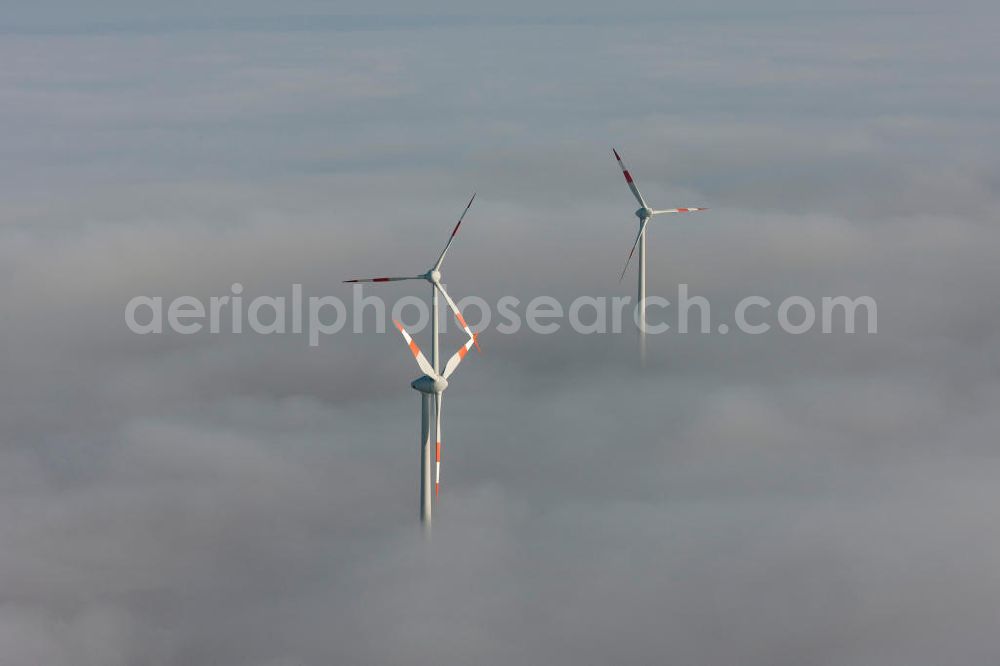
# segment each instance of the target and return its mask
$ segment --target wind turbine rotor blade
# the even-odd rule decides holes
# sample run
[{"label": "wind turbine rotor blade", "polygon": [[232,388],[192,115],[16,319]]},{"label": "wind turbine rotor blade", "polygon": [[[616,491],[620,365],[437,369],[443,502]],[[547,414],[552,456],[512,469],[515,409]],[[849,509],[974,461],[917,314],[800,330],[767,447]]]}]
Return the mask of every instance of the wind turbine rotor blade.
[{"label": "wind turbine rotor blade", "polygon": [[615,149],[613,150],[614,155],[622,171],[627,184],[636,199],[642,208],[649,208],[640,193],[630,173],[623,163],[619,155]]},{"label": "wind turbine rotor blade", "polygon": [[454,239],[465,216],[475,199],[476,193],[473,194],[464,210],[454,228],[439,258],[435,264],[432,270],[439,270],[447,252]]},{"label": "wind turbine rotor blade", "polygon": [[704,207],[689,207],[687,208],[679,208],[659,210],[653,210],[652,213],[654,215],[672,213],[683,213],[703,211],[709,209]]},{"label": "wind turbine rotor blade", "polygon": [[422,276],[408,276],[404,277],[382,277],[344,280],[343,283],[374,283],[389,282],[411,280],[419,280],[426,279]]},{"label": "wind turbine rotor blade", "polygon": [[441,429],[441,414],[443,403],[443,392],[435,394],[436,400],[436,437],[435,460],[435,498],[439,497],[441,459],[442,440]]},{"label": "wind turbine rotor blade", "polygon": [[447,362],[444,371],[442,375],[444,379],[448,379],[455,370],[474,344],[478,346],[478,333],[472,333],[470,338]]},{"label": "wind turbine rotor blade", "polygon": [[623,279],[624,275],[627,270],[629,263],[647,226],[649,218],[642,221],[639,232],[629,254],[624,268],[620,276],[620,283]]},{"label": "wind turbine rotor blade", "polygon": [[478,351],[481,351],[475,336],[466,322],[458,307],[446,291],[443,285],[439,283],[435,283],[435,285],[444,297],[458,322],[466,333],[473,341]]},{"label": "wind turbine rotor blade", "polygon": [[421,370],[428,376],[432,378],[438,376],[434,370],[432,365],[426,359],[419,347],[399,321],[394,320],[394,324],[401,333],[409,347]]}]

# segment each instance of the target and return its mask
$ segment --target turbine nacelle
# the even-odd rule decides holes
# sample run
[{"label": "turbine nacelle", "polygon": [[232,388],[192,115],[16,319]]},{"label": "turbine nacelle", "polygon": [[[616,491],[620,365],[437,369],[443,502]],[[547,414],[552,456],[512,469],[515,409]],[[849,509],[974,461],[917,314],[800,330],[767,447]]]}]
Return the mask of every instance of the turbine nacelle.
[{"label": "turbine nacelle", "polygon": [[425,374],[411,382],[411,387],[422,393],[429,394],[439,394],[447,388],[448,384],[447,380],[442,377],[434,378]]}]

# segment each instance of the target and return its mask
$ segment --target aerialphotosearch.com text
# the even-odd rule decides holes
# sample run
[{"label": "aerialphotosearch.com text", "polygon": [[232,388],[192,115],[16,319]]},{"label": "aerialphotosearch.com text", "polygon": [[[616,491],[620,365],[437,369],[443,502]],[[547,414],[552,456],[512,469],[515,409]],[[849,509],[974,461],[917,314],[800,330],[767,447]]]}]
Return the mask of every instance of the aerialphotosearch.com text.
[{"label": "aerialphotosearch.com text", "polygon": [[[431,316],[428,300],[407,294],[390,302],[376,294],[365,294],[362,285],[354,285],[350,304],[333,295],[304,297],[302,284],[294,283],[288,296],[244,295],[243,284],[233,283],[229,293],[204,299],[188,295],[165,300],[162,296],[137,296],[129,300],[124,309],[125,323],[134,334],[239,334],[246,332],[262,335],[289,334],[306,335],[310,346],[318,346],[322,338],[346,331],[362,334],[366,329],[385,332],[387,321],[398,320],[413,334],[429,326]],[[816,299],[790,295],[776,303],[762,296],[746,296],[735,305],[727,321],[715,321],[709,299],[690,293],[687,283],[680,283],[673,301],[657,295],[646,296],[647,334],[680,333],[727,334],[733,331],[754,336],[775,330],[794,335],[815,331],[826,333],[853,333],[861,319],[868,334],[877,333],[877,305],[873,297],[824,296]],[[616,334],[638,327],[639,310],[633,297],[580,296],[565,304],[552,296],[537,296],[526,301],[513,296],[502,296],[492,304],[477,296],[465,296],[456,303],[473,330],[515,334],[525,328],[539,335],[556,334],[564,325],[581,335]],[[446,331],[451,313],[443,302],[441,325]],[[671,316],[674,326],[666,322]]]}]

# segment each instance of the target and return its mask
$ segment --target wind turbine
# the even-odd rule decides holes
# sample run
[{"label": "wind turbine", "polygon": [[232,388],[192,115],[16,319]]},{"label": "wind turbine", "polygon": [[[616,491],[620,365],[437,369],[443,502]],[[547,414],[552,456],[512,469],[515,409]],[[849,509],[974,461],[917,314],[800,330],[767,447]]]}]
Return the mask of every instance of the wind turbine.
[{"label": "wind turbine", "polygon": [[683,213],[707,210],[707,208],[691,207],[687,208],[655,209],[650,208],[641,195],[630,173],[623,163],[619,154],[613,149],[614,155],[622,171],[627,184],[638,203],[640,207],[635,213],[639,220],[639,229],[638,233],[620,277],[621,282],[637,246],[639,247],[638,291],[640,358],[645,359],[646,346],[645,342],[646,322],[646,227],[650,219],[656,215],[672,213]]},{"label": "wind turbine", "polygon": [[[429,376],[439,376],[439,305],[438,292],[444,297],[464,330],[478,350],[478,343],[454,302],[448,294],[441,282],[441,266],[466,214],[471,206],[476,195],[474,193],[463,211],[438,259],[428,271],[421,275],[396,277],[383,277],[345,280],[344,283],[379,283],[412,280],[423,280],[430,283],[432,288],[432,338],[431,359],[429,365],[433,373],[425,373]],[[422,470],[421,475],[421,519],[429,527],[431,519],[431,506],[429,485],[430,453],[429,445],[421,455]]]}]

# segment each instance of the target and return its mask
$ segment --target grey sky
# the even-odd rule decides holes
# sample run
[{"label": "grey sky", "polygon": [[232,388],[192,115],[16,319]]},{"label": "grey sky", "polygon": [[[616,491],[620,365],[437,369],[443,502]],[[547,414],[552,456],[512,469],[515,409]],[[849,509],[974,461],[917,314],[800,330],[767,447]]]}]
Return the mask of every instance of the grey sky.
[{"label": "grey sky", "polygon": [[[0,374],[0,662],[17,666],[412,664],[469,663],[973,666],[1000,661],[1000,543],[997,438],[1000,422],[998,163],[997,12],[985,3],[849,4],[838,9],[718,2],[696,9],[651,3],[505,4],[484,13],[446,3],[343,8],[327,3],[49,3],[10,8],[0,21],[0,288],[4,304]],[[651,367],[635,373],[633,336],[482,336],[484,353],[467,358],[448,391],[442,496],[431,544],[421,540],[416,524],[418,396],[407,386],[417,371],[397,336],[339,334],[315,350],[295,336],[133,336],[122,321],[123,305],[135,294],[223,294],[238,280],[249,294],[285,294],[292,282],[348,299],[341,278],[426,269],[473,189],[480,193],[445,268],[455,296],[632,294],[632,272],[620,286],[616,278],[635,233],[634,205],[609,150],[620,148],[648,200],[661,205],[708,205],[711,212],[657,223],[651,232],[650,292],[671,296],[684,281],[721,311],[746,295],[872,295],[880,303],[878,335],[659,336],[651,340]],[[387,298],[421,292],[390,284]]]}]

